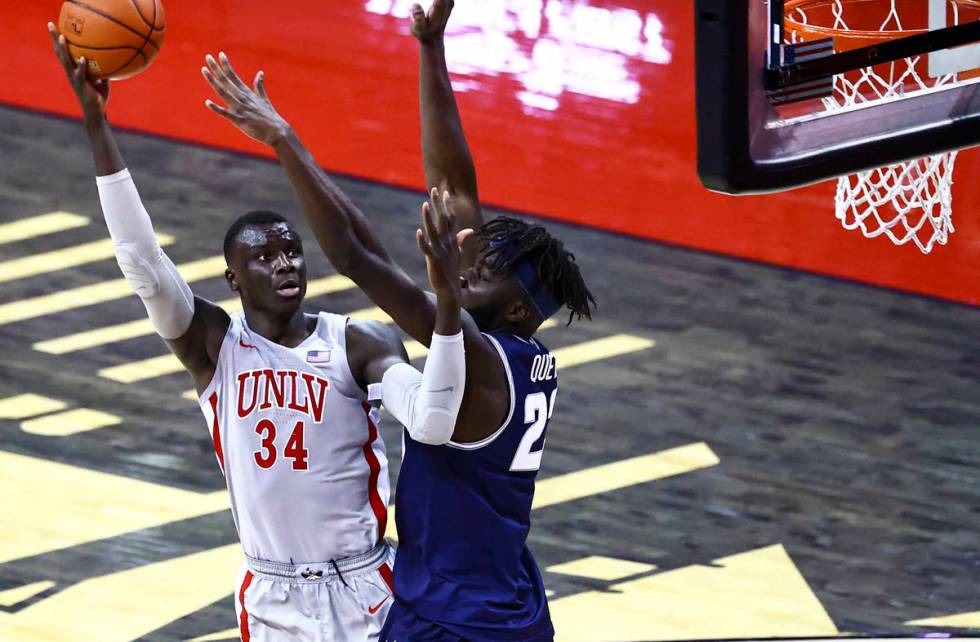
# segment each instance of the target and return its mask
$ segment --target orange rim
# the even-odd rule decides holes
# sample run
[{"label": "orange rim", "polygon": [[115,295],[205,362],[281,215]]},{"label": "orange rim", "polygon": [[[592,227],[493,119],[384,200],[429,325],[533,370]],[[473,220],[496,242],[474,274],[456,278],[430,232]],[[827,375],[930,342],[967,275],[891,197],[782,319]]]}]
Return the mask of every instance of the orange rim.
[{"label": "orange rim", "polygon": [[[785,0],[784,4],[785,28],[788,33],[796,33],[808,39],[816,38],[833,37],[839,50],[846,50],[888,41],[894,39],[927,32],[928,29],[884,30],[849,30],[803,23],[791,17],[794,11],[805,10],[832,6],[835,0]],[[950,0],[960,7],[980,11],[980,0]],[[842,5],[850,5],[881,2],[884,0],[840,0]]]}]

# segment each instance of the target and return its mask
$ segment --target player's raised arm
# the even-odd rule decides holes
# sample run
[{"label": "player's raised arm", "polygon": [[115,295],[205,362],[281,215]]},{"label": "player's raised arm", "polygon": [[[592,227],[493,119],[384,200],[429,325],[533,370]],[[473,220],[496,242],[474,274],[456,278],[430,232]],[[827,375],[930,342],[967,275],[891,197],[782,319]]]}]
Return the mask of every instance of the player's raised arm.
[{"label": "player's raised arm", "polygon": [[[483,223],[474,164],[464,133],[447,68],[444,45],[444,31],[454,4],[452,0],[434,0],[427,13],[419,4],[413,5],[411,31],[420,44],[420,86],[419,90],[422,140],[422,153],[426,183],[429,188],[437,187],[440,192],[448,190],[453,196],[460,227],[478,229]],[[463,267],[473,266],[480,245],[474,240],[464,246]]]},{"label": "player's raised arm", "polygon": [[98,189],[103,212],[121,271],[141,299],[156,330],[191,373],[201,391],[212,376],[217,351],[228,322],[228,315],[217,306],[201,299],[195,299],[188,285],[159,245],[150,220],[119,150],[106,117],[109,89],[109,81],[88,79],[86,59],[72,60],[64,38],[52,23],[47,24],[55,53],[63,67],[80,104],[95,163]]}]

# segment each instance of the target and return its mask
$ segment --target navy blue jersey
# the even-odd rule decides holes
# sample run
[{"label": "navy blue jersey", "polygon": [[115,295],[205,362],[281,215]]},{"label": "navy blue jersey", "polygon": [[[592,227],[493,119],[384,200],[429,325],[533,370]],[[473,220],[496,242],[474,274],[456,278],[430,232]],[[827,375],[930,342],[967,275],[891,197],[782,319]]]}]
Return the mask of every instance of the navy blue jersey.
[{"label": "navy blue jersey", "polygon": [[434,623],[465,640],[522,641],[552,640],[554,634],[540,572],[526,544],[535,482],[557,391],[557,373],[553,355],[535,339],[527,340],[508,334],[485,334],[503,358],[510,386],[510,412],[500,428],[481,442],[432,446],[416,442],[404,431],[404,453],[396,492],[396,515],[399,543],[394,570],[395,596],[403,610]]}]

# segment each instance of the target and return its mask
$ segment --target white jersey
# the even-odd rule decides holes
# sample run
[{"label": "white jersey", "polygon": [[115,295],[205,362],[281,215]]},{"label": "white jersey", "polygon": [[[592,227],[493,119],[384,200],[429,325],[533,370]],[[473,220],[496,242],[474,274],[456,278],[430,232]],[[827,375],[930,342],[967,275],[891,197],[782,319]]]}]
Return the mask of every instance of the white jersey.
[{"label": "white jersey", "polygon": [[296,564],[340,559],[372,550],[384,536],[390,487],[384,443],[379,432],[379,414],[355,381],[348,365],[345,331],[348,317],[320,312],[315,331],[294,349],[279,345],[250,330],[242,311],[234,314],[221,346],[214,377],[199,399],[229,491],[233,516],[245,554],[255,559]]}]

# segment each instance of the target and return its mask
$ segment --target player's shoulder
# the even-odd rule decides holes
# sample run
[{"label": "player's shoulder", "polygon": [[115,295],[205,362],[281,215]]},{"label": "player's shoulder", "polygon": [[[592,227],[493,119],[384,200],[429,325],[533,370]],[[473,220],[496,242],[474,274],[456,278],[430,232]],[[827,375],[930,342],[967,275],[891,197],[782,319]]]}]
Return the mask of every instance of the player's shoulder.
[{"label": "player's shoulder", "polygon": [[380,351],[391,352],[397,354],[404,354],[405,349],[402,340],[393,326],[376,320],[366,320],[347,318],[345,332],[348,351],[362,351],[372,353]]}]

